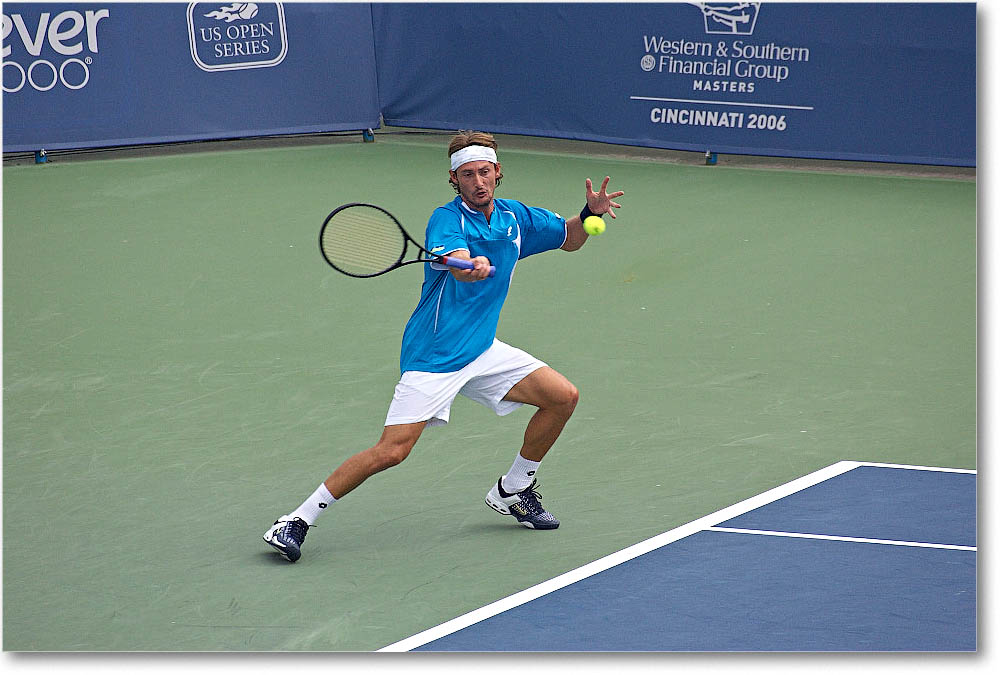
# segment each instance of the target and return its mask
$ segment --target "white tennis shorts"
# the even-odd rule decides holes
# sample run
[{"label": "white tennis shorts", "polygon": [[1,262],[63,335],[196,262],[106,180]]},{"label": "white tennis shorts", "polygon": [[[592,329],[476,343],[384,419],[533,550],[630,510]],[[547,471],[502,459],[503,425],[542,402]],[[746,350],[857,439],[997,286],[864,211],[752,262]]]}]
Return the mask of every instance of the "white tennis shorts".
[{"label": "white tennis shorts", "polygon": [[499,415],[506,415],[521,407],[521,403],[502,400],[511,388],[532,372],[547,365],[526,352],[495,339],[490,348],[459,371],[444,373],[409,371],[403,373],[396,387],[386,420],[386,426],[427,421],[427,427],[448,424],[452,403],[457,395],[461,394],[491,409]]}]

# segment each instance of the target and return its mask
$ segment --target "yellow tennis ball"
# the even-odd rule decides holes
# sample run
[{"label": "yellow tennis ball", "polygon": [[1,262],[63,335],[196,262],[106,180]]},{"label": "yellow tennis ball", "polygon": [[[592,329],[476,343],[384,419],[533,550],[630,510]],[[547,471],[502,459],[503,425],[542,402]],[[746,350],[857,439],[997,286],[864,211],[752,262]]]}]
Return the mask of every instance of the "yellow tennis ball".
[{"label": "yellow tennis ball", "polygon": [[604,220],[601,217],[592,215],[587,217],[583,222],[583,227],[588,235],[600,235],[605,231],[606,227]]}]

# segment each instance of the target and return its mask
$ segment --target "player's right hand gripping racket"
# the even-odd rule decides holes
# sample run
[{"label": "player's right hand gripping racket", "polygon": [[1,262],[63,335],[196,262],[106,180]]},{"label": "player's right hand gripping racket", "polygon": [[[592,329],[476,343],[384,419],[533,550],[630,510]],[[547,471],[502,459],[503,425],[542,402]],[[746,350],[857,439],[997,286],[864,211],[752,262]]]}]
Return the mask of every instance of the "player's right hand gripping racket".
[{"label": "player's right hand gripping racket", "polygon": [[[352,203],[340,206],[327,216],[320,233],[320,248],[325,261],[338,271],[349,276],[362,278],[378,276],[408,264],[433,262],[460,269],[473,269],[472,261],[445,256],[437,256],[427,251],[409,235],[395,217],[383,208],[370,204]],[[410,243],[416,247],[415,258],[404,261]],[[494,277],[495,267],[490,266],[489,277]]]}]

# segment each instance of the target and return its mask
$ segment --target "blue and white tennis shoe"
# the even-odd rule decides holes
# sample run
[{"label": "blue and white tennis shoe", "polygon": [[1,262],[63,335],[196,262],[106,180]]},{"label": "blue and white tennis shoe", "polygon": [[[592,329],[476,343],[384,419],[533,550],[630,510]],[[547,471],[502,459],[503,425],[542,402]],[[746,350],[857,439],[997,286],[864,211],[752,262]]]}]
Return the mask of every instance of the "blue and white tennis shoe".
[{"label": "blue and white tennis shoe", "polygon": [[281,516],[263,536],[264,541],[276,549],[290,562],[294,562],[301,557],[301,547],[309,526],[303,519],[297,517],[291,519],[287,516]]},{"label": "blue and white tennis shoe", "polygon": [[559,528],[560,522],[542,507],[539,501],[542,495],[535,490],[537,481],[532,481],[531,485],[517,493],[508,493],[502,488],[502,476],[488,493],[485,500],[486,504],[501,514],[514,516],[518,522],[528,528],[544,530]]}]

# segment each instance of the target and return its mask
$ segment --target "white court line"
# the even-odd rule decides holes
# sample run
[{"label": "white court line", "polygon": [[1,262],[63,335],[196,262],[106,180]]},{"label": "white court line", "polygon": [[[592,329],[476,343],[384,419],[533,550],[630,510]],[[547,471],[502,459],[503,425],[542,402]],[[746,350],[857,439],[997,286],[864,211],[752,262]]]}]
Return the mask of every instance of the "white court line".
[{"label": "white court line", "polygon": [[403,652],[411,650],[586,578],[688,536],[713,527],[718,524],[862,466],[975,473],[975,471],[947,469],[943,468],[880,464],[854,461],[841,461],[703,517],[689,523],[650,538],[524,590],[377,650],[381,652]]},{"label": "white court line", "polygon": [[771,536],[849,542],[879,544],[901,546],[970,551],[977,551],[977,548],[968,546],[892,540],[873,539],[828,535],[824,535],[738,528],[720,527],[707,527],[705,531]]},{"label": "white court line", "polygon": [[762,506],[844,473],[857,467],[859,462],[842,461],[807,475],[674,529],[648,539],[463,615],[382,648],[377,651],[396,652],[408,651],[513,608],[651,551]]},{"label": "white court line", "polygon": [[970,474],[977,474],[976,470],[961,469],[938,467],[921,466],[870,462],[858,462],[858,466],[864,466],[882,468],[888,468],[944,472]]}]

